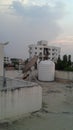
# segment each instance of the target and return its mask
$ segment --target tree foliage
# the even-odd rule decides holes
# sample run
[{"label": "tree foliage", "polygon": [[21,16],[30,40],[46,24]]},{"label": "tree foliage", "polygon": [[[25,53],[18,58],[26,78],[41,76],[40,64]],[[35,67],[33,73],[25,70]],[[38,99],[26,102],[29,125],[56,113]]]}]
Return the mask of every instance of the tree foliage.
[{"label": "tree foliage", "polygon": [[59,56],[57,62],[55,66],[56,66],[56,70],[60,70],[73,71],[73,67],[71,65],[72,61],[71,63],[71,55],[67,55],[69,56],[65,55],[64,54],[63,59],[62,61],[60,57]]}]

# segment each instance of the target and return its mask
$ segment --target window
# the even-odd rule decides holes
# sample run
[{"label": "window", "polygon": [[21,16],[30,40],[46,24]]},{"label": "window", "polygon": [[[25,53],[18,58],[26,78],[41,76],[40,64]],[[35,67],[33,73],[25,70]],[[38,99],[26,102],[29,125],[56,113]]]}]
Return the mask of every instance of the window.
[{"label": "window", "polygon": [[55,53],[52,53],[53,56]]},{"label": "window", "polygon": [[48,48],[49,51],[52,49]]},{"label": "window", "polygon": [[38,52],[35,52],[35,56],[37,53]]},{"label": "window", "polygon": [[37,47],[34,48],[37,49]]},{"label": "window", "polygon": [[32,52],[29,53],[32,54]]},{"label": "window", "polygon": [[32,50],[32,47],[30,47],[30,50]]},{"label": "window", "polygon": [[40,52],[39,55],[42,55],[42,52]]},{"label": "window", "polygon": [[53,52],[55,49],[52,49]]},{"label": "window", "polygon": [[42,50],[42,48],[39,49]]},{"label": "window", "polygon": [[32,50],[29,50],[29,53],[32,53]]}]

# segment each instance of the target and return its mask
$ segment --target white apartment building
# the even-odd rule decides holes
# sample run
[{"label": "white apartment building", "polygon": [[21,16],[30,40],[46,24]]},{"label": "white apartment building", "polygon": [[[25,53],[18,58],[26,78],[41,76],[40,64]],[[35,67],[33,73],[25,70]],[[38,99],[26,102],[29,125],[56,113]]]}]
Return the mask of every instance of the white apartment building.
[{"label": "white apartment building", "polygon": [[31,58],[35,55],[39,57],[40,60],[44,60],[49,59],[55,62],[56,62],[58,58],[60,55],[60,51],[61,49],[59,47],[51,46],[48,45],[48,41],[41,40],[43,41],[38,41],[37,44],[33,44],[29,45],[29,57]]}]

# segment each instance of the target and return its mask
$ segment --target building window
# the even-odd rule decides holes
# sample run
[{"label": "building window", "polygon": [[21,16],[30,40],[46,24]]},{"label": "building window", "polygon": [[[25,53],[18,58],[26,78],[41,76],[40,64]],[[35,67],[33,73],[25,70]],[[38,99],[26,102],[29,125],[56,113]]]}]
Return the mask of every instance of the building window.
[{"label": "building window", "polygon": [[32,52],[29,53],[32,54]]},{"label": "building window", "polygon": [[32,50],[32,47],[30,47],[30,50]]},{"label": "building window", "polygon": [[34,48],[37,49],[37,47]]},{"label": "building window", "polygon": [[60,57],[60,55],[57,56]]},{"label": "building window", "polygon": [[52,49],[53,52],[55,49]]},{"label": "building window", "polygon": [[54,60],[54,58],[51,59]]},{"label": "building window", "polygon": [[42,55],[42,52],[40,52],[39,55]]},{"label": "building window", "polygon": [[37,55],[37,52],[35,52],[35,55]]},{"label": "building window", "polygon": [[42,60],[42,57],[39,57],[40,60]]},{"label": "building window", "polygon": [[39,49],[42,50],[42,48]]}]

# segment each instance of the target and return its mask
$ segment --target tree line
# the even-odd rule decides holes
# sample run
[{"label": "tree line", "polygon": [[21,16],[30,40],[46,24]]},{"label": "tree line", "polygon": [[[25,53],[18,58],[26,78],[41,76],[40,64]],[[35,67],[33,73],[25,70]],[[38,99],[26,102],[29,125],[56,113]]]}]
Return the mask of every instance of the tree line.
[{"label": "tree line", "polygon": [[56,64],[55,65],[56,70],[71,71],[73,71],[72,61],[71,60],[71,55],[66,55],[66,53],[63,57],[63,59],[59,58],[61,57],[59,56]]}]

